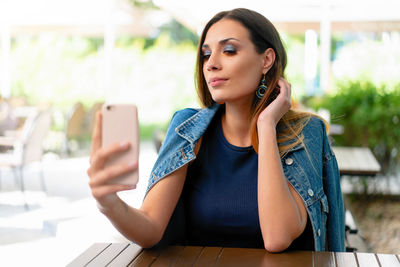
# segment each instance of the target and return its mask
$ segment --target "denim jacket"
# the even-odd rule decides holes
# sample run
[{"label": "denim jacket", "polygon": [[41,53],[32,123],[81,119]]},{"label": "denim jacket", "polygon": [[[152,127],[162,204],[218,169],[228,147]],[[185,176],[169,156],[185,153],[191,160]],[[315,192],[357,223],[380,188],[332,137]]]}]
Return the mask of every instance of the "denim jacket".
[{"label": "denim jacket", "polygon": [[[345,251],[344,237],[345,239],[344,208],[341,190],[339,173],[336,159],[331,149],[323,122],[313,116],[303,130],[304,140],[304,145],[298,145],[292,148],[281,160],[285,176],[301,197],[305,205],[312,225],[314,241],[316,251]],[[216,103],[213,107],[202,109],[186,109],[176,112],[172,119],[157,160],[151,173],[146,193],[159,181],[168,175],[196,158],[194,150],[197,143],[206,130],[219,107]],[[166,235],[176,235],[184,226],[182,222],[184,215],[177,213],[182,213],[182,200],[180,199],[164,235],[163,239],[167,238]],[[181,221],[180,226],[170,224],[177,224],[176,220]],[[176,241],[180,237],[171,237]],[[160,242],[172,242],[163,240]]]}]

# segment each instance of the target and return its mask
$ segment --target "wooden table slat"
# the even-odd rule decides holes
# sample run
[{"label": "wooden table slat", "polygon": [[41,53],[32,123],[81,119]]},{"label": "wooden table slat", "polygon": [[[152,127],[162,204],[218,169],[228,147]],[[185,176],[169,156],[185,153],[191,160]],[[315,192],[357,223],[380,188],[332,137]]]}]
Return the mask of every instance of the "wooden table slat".
[{"label": "wooden table slat", "polygon": [[315,266],[313,263],[314,258],[313,257],[313,252],[309,251],[294,251],[290,252],[280,253],[274,254],[266,252],[263,261],[263,265],[261,266],[276,267],[281,267],[279,266],[285,267],[294,266],[299,267],[303,267]]},{"label": "wooden table slat", "polygon": [[221,254],[218,258],[215,266],[245,267],[250,266],[277,267],[293,266],[300,267],[306,267],[313,266],[313,254],[308,251],[297,251],[282,253],[269,253],[262,249],[256,249],[224,248]]},{"label": "wooden table slat", "polygon": [[185,247],[174,264],[174,266],[178,267],[187,266],[194,266],[192,265],[196,262],[202,251],[203,247],[197,246],[189,246]]},{"label": "wooden table slat", "polygon": [[381,266],[399,267],[400,265],[399,259],[395,256],[397,255],[389,254],[376,254],[379,261],[381,265]]},{"label": "wooden table slat", "polygon": [[129,245],[126,243],[112,243],[112,244],[102,251],[103,252],[86,265],[88,267],[92,267],[105,266],[109,263],[127,247]]},{"label": "wooden table slat", "polygon": [[161,253],[154,263],[151,265],[152,267],[165,266],[171,266],[178,258],[182,252],[184,248],[183,246],[170,246],[172,247],[167,247],[164,249],[163,249]]},{"label": "wooden table slat", "polygon": [[111,243],[95,243],[86,250],[80,255],[67,265],[67,267],[81,267],[86,265],[87,264],[104,251],[107,247],[111,245]]},{"label": "wooden table slat", "polygon": [[380,267],[380,266],[374,253],[356,253],[356,255],[358,262],[359,266],[366,267]]},{"label": "wooden table slat", "polygon": [[356,267],[358,266],[355,255],[354,253],[336,252],[335,255],[335,260],[337,264],[338,267]]},{"label": "wooden table slat", "polygon": [[146,267],[151,265],[157,258],[161,253],[163,251],[160,249],[145,249],[129,264],[129,267]]},{"label": "wooden table slat", "polygon": [[198,266],[198,267],[205,266],[214,266],[215,263],[218,257],[222,252],[223,248],[219,247],[204,247],[201,252],[197,260],[193,266],[195,267]]},{"label": "wooden table slat", "polygon": [[230,248],[223,248],[222,252],[218,258],[215,266],[230,266],[234,267],[241,266],[247,267],[248,266],[259,266],[262,264],[264,257],[266,251],[262,249]]},{"label": "wooden table slat", "polygon": [[338,164],[339,170],[341,175],[376,175],[381,169],[380,165],[374,156],[371,150],[367,147],[345,147],[333,146],[332,149],[336,157]]},{"label": "wooden table slat", "polygon": [[313,253],[314,255],[314,266],[319,267],[317,266],[332,267],[336,267],[336,264],[334,254],[330,252],[319,252],[317,253]]},{"label": "wooden table slat", "polygon": [[107,266],[109,267],[113,267],[128,266],[128,264],[132,262],[136,257],[143,249],[139,246],[137,244],[131,243],[130,242],[129,246],[124,249],[118,256],[119,257],[114,258],[112,262]]}]

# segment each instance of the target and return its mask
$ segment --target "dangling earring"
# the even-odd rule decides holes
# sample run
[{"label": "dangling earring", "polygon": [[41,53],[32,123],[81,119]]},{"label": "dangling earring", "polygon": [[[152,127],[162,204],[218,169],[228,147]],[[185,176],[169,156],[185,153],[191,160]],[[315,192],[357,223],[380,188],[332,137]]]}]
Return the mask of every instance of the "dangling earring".
[{"label": "dangling earring", "polygon": [[258,87],[256,91],[256,96],[260,99],[262,99],[267,89],[265,78],[265,73],[261,82],[261,83]]}]

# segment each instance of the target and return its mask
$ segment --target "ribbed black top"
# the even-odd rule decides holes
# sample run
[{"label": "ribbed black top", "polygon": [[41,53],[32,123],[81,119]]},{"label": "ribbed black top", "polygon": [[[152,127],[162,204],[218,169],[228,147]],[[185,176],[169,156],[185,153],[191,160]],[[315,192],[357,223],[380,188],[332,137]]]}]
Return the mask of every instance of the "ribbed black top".
[{"label": "ribbed black top", "polygon": [[[258,156],[252,147],[238,147],[231,144],[225,139],[221,124],[221,111],[215,117],[203,137],[202,144],[196,160],[189,166],[188,173],[183,193],[186,221],[186,238],[189,245],[236,247],[264,248],[259,221],[257,195]],[[314,250],[311,224],[308,220],[306,229],[302,235],[292,243],[289,249],[303,249]]]}]

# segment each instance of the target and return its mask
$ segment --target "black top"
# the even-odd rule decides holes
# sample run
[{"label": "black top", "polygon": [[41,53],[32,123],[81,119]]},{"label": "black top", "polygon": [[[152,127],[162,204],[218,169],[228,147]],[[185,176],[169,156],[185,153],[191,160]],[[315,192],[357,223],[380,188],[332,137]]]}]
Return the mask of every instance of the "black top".
[{"label": "black top", "polygon": [[[210,125],[203,137],[201,147],[196,160],[189,166],[183,194],[183,204],[185,212],[186,230],[186,245],[237,247],[256,248],[264,248],[262,235],[259,223],[257,193],[258,156],[252,147],[239,147],[231,145],[224,137],[221,122],[221,112],[219,112]],[[288,250],[314,250],[312,227],[309,219],[305,230],[291,245]]]}]

